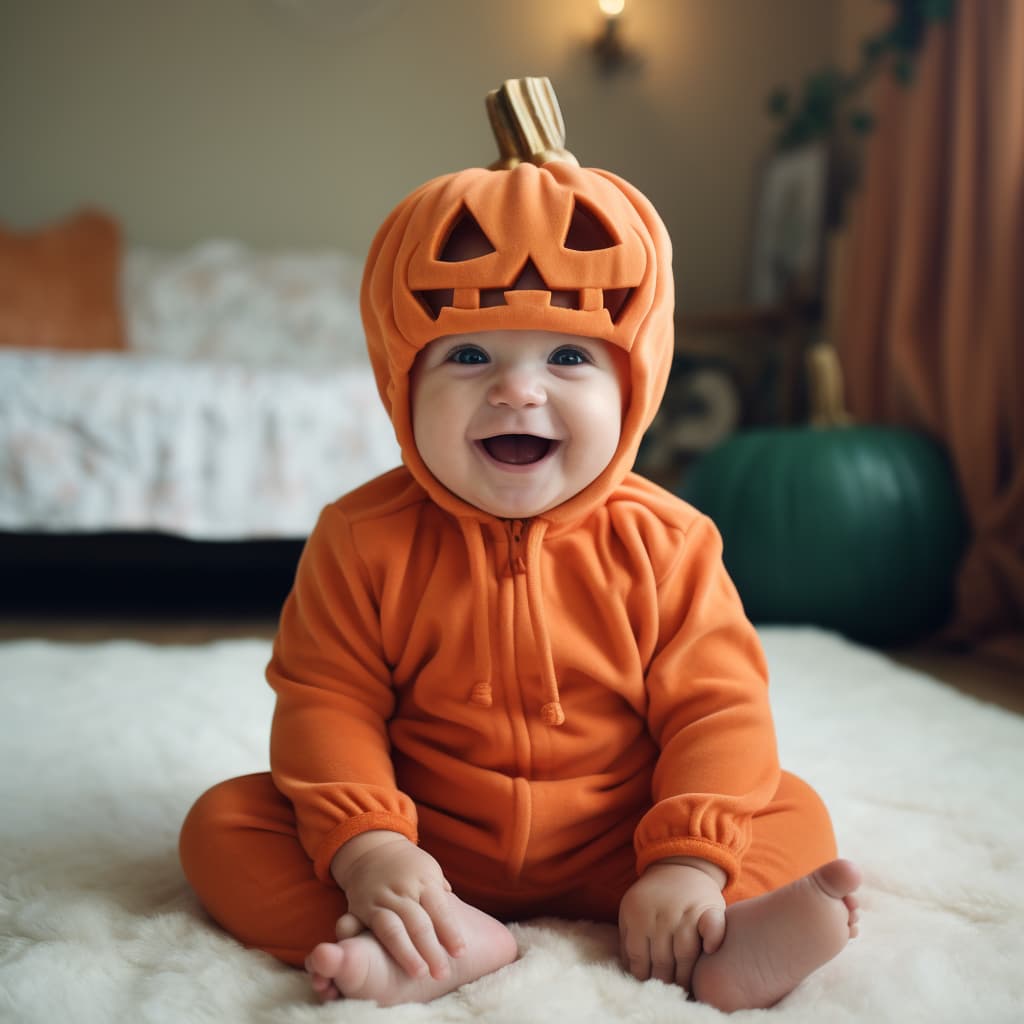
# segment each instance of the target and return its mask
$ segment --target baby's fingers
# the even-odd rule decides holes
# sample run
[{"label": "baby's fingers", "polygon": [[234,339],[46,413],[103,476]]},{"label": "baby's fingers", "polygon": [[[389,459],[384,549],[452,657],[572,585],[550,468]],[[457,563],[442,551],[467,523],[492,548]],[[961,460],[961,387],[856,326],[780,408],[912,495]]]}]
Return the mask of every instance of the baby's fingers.
[{"label": "baby's fingers", "polygon": [[[387,952],[411,978],[421,978],[431,971],[431,965],[421,953],[414,937],[422,939],[423,930],[414,923],[411,928],[408,922],[393,910],[386,908],[378,908],[370,917],[370,927],[374,935]],[[429,924],[429,920],[417,904],[416,909]],[[413,917],[411,911],[408,916]]]},{"label": "baby's fingers", "polygon": [[672,942],[675,965],[674,981],[689,992],[691,988],[691,978],[695,964],[701,953],[701,942],[699,934],[692,924],[688,926],[684,925],[676,929]]},{"label": "baby's fingers", "polygon": [[620,932],[620,958],[626,969],[637,979],[643,981],[648,979],[651,975],[651,960],[650,947],[647,935],[639,930],[629,932]]},{"label": "baby's fingers", "polygon": [[717,952],[725,938],[726,928],[726,919],[724,910],[716,908],[711,908],[704,911],[698,922],[698,930],[702,944],[702,950],[704,954],[711,955]]},{"label": "baby's fingers", "polygon": [[450,970],[449,956],[439,937],[435,922],[422,903],[410,905],[404,912],[405,930],[413,946],[432,977],[436,979],[446,978]]},{"label": "baby's fingers", "polygon": [[363,923],[357,917],[351,913],[347,913],[337,919],[336,926],[336,938],[340,941],[351,938],[365,930]]},{"label": "baby's fingers", "polygon": [[650,956],[650,977],[666,983],[671,983],[676,979],[677,971],[677,965],[672,934],[668,931],[654,934],[649,940]]},{"label": "baby's fingers", "polygon": [[443,892],[429,891],[422,896],[422,906],[432,921],[435,933],[442,947],[453,957],[458,957],[466,948],[465,938],[457,920],[456,912],[458,905],[457,897],[452,894],[451,887],[446,883],[447,889]]}]

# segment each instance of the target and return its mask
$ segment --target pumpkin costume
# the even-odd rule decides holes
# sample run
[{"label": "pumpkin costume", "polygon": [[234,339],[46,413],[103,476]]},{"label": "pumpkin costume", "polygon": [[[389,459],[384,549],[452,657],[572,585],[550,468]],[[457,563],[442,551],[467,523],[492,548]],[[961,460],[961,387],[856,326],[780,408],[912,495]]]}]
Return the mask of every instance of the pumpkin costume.
[{"label": "pumpkin costume", "polygon": [[[648,201],[623,180],[546,154],[539,162],[465,171],[430,181],[400,203],[376,235],[363,279],[362,312],[377,382],[402,447],[404,464],[329,505],[309,538],[284,610],[266,677],[278,696],[271,734],[271,772],[222,783],[199,799],[182,829],[181,852],[186,874],[210,913],[240,940],[297,965],[318,942],[331,939],[346,902],[330,874],[331,859],[346,840],[374,828],[400,832],[435,856],[461,899],[503,919],[548,914],[615,921],[621,896],[648,864],[671,855],[699,856],[725,869],[727,901],[759,894],[798,878],[836,855],[827,812],[809,786],[779,770],[762,650],[724,568],[716,529],[690,506],[629,471],[664,390],[673,348],[673,295],[668,234]],[[447,491],[423,465],[412,436],[408,375],[418,351],[439,335],[532,328],[602,339],[630,355],[620,445],[605,471],[573,498],[527,521],[498,520]],[[512,84],[512,102],[544,100],[544,84]],[[472,236],[475,258],[456,261],[451,238]],[[525,277],[546,287],[515,288]]]}]

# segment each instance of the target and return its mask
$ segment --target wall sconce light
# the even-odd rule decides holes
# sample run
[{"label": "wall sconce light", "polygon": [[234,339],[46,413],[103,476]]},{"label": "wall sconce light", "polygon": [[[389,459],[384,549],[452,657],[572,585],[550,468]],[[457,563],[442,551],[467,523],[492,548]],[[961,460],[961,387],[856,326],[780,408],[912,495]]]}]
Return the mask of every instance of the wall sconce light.
[{"label": "wall sconce light", "polygon": [[624,45],[621,38],[620,19],[625,7],[626,0],[598,0],[598,5],[604,18],[603,28],[593,45],[593,51],[602,74],[610,74],[631,66],[639,65],[637,57]]}]

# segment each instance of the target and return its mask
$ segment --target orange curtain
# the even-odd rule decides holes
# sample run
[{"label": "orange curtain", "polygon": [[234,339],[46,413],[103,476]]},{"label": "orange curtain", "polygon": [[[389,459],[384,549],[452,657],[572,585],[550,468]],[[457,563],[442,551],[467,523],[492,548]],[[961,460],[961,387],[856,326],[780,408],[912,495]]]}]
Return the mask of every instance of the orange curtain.
[{"label": "orange curtain", "polygon": [[1024,662],[1024,0],[960,0],[952,22],[931,28],[909,89],[890,79],[880,84],[876,128],[868,147],[862,184],[851,210],[849,247],[843,282],[843,317],[836,326],[837,341],[848,382],[847,402],[857,419],[923,429],[947,445],[958,476],[973,536],[959,573],[955,614],[944,636],[956,644],[981,646]]}]

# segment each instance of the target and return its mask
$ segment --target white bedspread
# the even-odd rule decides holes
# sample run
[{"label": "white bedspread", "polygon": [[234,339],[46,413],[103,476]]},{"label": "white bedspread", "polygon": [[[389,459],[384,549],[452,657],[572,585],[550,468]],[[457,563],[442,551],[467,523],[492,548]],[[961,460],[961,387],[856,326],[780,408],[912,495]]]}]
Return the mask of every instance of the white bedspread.
[{"label": "white bedspread", "polygon": [[259,253],[234,243],[209,243],[177,255],[134,249],[125,265],[123,287],[132,351],[123,354],[0,349],[0,530],[30,532],[159,531],[197,539],[301,538],[309,532],[320,509],[334,498],[399,463],[399,450],[375,389],[358,314],[358,262],[340,253]]},{"label": "white bedspread", "polygon": [[0,528],[15,531],[160,531],[197,539],[304,538],[323,505],[400,461],[393,433],[367,369],[342,367],[322,371],[177,361],[158,356],[0,352],[0,376],[4,391],[0,414]]}]

